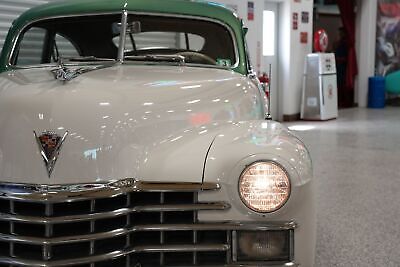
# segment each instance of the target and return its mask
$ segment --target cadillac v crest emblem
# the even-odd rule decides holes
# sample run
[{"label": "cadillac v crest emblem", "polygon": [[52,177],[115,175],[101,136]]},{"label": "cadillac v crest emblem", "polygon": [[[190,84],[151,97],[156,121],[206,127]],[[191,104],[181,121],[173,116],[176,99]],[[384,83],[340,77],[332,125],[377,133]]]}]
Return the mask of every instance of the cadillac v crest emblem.
[{"label": "cadillac v crest emblem", "polygon": [[62,145],[65,139],[68,134],[66,131],[63,136],[61,136],[52,131],[46,131],[42,133],[39,137],[34,130],[34,134],[38,145],[48,173],[49,179],[59,155]]}]

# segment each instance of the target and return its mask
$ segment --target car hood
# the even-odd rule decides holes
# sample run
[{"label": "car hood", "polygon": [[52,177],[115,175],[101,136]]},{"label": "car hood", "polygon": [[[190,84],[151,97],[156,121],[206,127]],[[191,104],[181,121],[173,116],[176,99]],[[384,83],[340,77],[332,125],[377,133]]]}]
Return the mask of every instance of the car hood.
[{"label": "car hood", "polygon": [[[116,65],[85,73],[67,82],[56,80],[48,68],[12,71],[0,75],[0,181],[4,182],[46,184],[61,184],[103,182],[128,178],[150,181],[201,182],[206,154],[218,130],[219,122],[241,119],[258,119],[259,110],[254,110],[254,94],[244,94],[243,90],[253,88],[244,76],[225,70],[210,68],[198,68],[183,66],[157,66]],[[34,135],[34,130],[38,136],[45,131],[54,131],[61,136],[68,131],[53,172],[49,178]]]}]

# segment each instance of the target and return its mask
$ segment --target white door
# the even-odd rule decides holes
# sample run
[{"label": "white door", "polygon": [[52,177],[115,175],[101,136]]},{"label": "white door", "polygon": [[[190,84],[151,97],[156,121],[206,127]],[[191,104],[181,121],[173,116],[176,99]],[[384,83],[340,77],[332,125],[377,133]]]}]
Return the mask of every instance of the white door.
[{"label": "white door", "polygon": [[279,103],[278,80],[278,37],[278,4],[273,2],[265,1],[264,9],[263,14],[263,25],[262,29],[263,33],[262,40],[262,51],[261,74],[264,72],[269,75],[269,69],[271,65],[271,75],[270,79],[271,85],[270,89],[271,107],[271,115],[274,120],[278,120],[278,107]]}]

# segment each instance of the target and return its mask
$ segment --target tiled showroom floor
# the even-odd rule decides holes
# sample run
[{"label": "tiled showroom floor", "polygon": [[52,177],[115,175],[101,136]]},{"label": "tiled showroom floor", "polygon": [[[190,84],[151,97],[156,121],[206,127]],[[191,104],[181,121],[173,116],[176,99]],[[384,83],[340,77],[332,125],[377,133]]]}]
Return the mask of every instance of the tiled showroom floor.
[{"label": "tiled showroom floor", "polygon": [[317,242],[315,266],[320,267],[340,266],[347,267],[353,266],[370,267],[400,267],[400,108],[388,107],[381,110],[376,110],[359,108],[340,110],[338,119],[325,122],[294,122],[285,124],[298,134],[308,146],[313,160],[314,172],[318,187],[317,198],[318,213]]}]

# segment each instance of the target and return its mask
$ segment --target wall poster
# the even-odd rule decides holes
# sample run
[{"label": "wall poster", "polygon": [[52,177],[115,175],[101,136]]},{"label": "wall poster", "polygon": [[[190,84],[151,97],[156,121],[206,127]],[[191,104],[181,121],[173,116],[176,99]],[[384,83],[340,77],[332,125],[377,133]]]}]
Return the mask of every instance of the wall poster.
[{"label": "wall poster", "polygon": [[301,32],[300,35],[300,43],[305,44],[309,43],[308,42],[308,32]]},{"label": "wall poster", "polygon": [[306,23],[305,24],[309,23],[309,12],[303,12],[300,14],[302,14],[301,18],[302,16],[302,23]]},{"label": "wall poster", "polygon": [[385,76],[393,72],[400,70],[400,1],[384,0],[378,0],[377,32],[376,33],[376,57],[375,64],[376,74],[380,76]]},{"label": "wall poster", "polygon": [[298,28],[298,13],[294,12],[292,15],[292,28],[293,30],[297,30]]},{"label": "wall poster", "polygon": [[249,0],[248,5],[248,19],[249,21],[253,21],[254,19],[254,2],[250,2]]}]

